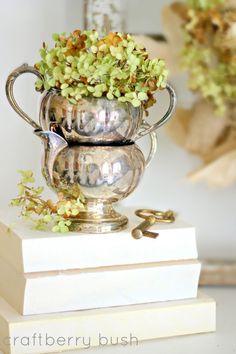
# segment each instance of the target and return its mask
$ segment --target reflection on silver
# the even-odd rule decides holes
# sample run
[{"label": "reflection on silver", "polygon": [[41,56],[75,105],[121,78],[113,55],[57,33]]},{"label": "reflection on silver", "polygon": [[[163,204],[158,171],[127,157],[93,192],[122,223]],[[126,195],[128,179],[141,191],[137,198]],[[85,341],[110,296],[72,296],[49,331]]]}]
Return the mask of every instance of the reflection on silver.
[{"label": "reflection on silver", "polygon": [[43,95],[40,107],[40,115],[39,119],[41,126],[28,116],[20,107],[14,98],[13,89],[16,78],[25,73],[34,73],[37,77],[42,78],[41,74],[33,67],[24,64],[12,72],[7,79],[6,88],[6,92],[9,102],[15,111],[26,121],[33,126],[34,129],[42,129],[56,132],[63,137],[70,143],[76,143],[80,144],[85,143],[97,144],[122,143],[126,143],[130,141],[135,141],[145,135],[154,131],[165,123],[171,116],[176,104],[176,97],[175,92],[171,86],[167,84],[166,89],[169,95],[170,99],[168,108],[164,116],[155,123],[144,129],[143,109],[140,107],[136,108],[130,103],[123,103],[116,100],[110,100],[103,98],[86,97],[82,99],[76,104],[69,103],[68,100],[60,95],[60,91],[54,90],[47,92]]},{"label": "reflection on silver", "polygon": [[[74,230],[95,233],[118,231],[124,228],[128,221],[127,217],[119,214],[113,209],[113,203],[118,201],[128,196],[137,186],[143,174],[146,162],[142,153],[136,144],[132,144],[120,146],[95,146],[75,145],[69,146],[65,140],[57,134],[53,132],[35,130],[35,134],[39,136],[44,142],[44,157],[42,165],[42,171],[47,183],[54,191],[63,193],[65,197],[72,198],[80,197],[81,192],[85,198],[85,210],[73,219],[72,225]],[[152,147],[149,153],[152,154]]]},{"label": "reflection on silver", "polygon": [[[118,231],[124,228],[128,221],[127,217],[119,214],[113,209],[113,203],[127,197],[137,186],[143,174],[145,168],[154,156],[157,147],[155,130],[169,119],[175,106],[176,98],[174,91],[169,84],[166,88],[171,98],[167,112],[159,121],[152,125],[147,124],[142,117],[142,108],[135,108],[129,103],[122,103],[117,100],[110,101],[104,98],[83,98],[76,105],[71,104],[55,90],[45,93],[41,101],[40,114],[40,123],[42,127],[28,116],[18,105],[13,94],[13,89],[16,78],[23,73],[34,73],[38,78],[42,75],[34,68],[25,64],[12,72],[7,79],[6,88],[7,97],[11,105],[20,116],[35,129],[35,133],[44,141],[44,157],[42,170],[48,185],[56,192],[62,192],[68,198],[80,196],[81,191],[85,198],[85,209],[73,219],[74,230],[87,232],[100,233]],[[151,141],[150,151],[146,161],[140,149],[132,142],[149,133]],[[81,145],[89,142],[92,145]]]},{"label": "reflection on silver", "polygon": [[[69,146],[64,139],[52,132],[36,131],[36,134],[43,139],[45,146],[45,154],[43,162],[43,172],[48,185],[58,192],[62,192],[69,197],[72,191],[74,197],[79,196],[80,190],[86,199],[101,200],[105,202],[115,202],[128,196],[137,186],[143,174],[145,166],[145,159],[140,149],[134,144],[119,146],[89,146],[79,145]],[[78,195],[75,195],[77,189]]]},{"label": "reflection on silver", "polygon": [[133,140],[136,133],[142,121],[142,109],[133,107],[130,103],[123,103],[116,100],[109,101],[107,98],[99,98],[87,97],[82,99],[76,104],[72,104],[66,99],[59,95],[57,91],[50,91],[45,94],[41,102],[40,111],[40,123],[43,130],[53,130],[64,136],[68,142],[106,144],[118,142],[123,143]]}]

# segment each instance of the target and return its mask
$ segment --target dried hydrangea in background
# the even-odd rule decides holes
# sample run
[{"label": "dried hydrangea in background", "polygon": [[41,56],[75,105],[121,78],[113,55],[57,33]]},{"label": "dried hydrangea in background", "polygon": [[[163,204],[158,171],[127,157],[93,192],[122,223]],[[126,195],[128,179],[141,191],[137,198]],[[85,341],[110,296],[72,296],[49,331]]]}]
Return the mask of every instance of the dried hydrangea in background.
[{"label": "dried hydrangea in background", "polygon": [[190,108],[179,107],[176,111],[175,118],[167,125],[168,132],[174,141],[188,150],[202,158],[204,164],[198,170],[191,173],[189,177],[190,181],[205,181],[211,185],[223,187],[236,183],[236,6],[235,1],[209,0],[187,0],[183,3],[175,2],[163,10],[163,27],[167,39],[166,48],[166,59],[172,75],[179,75],[184,69],[188,74],[188,84],[191,90],[196,93],[194,102]]},{"label": "dried hydrangea in background", "polygon": [[146,109],[153,105],[155,101],[153,94],[156,90],[164,88],[166,84],[167,72],[164,61],[156,58],[152,60],[148,58],[148,54],[143,46],[135,42],[134,38],[127,34],[112,32],[105,36],[100,38],[96,31],[84,31],[76,30],[71,34],[52,35],[56,45],[50,49],[45,43],[40,51],[41,57],[41,61],[35,65],[35,66],[43,76],[43,80],[37,80],[36,85],[36,90],[42,90],[59,89],[62,96],[66,97],[70,102],[75,104],[83,97],[87,96],[100,97],[106,97],[110,100],[117,99],[122,102],[129,102],[135,107],[142,105]]},{"label": "dried hydrangea in background", "polygon": [[181,18],[183,22],[184,47],[182,51],[182,67],[188,71],[189,75],[189,86],[193,91],[198,92],[206,99],[213,103],[215,111],[222,116],[230,106],[235,103],[236,95],[236,45],[235,41],[236,29],[236,9],[226,7],[225,2],[221,0],[209,1],[198,1],[188,0],[186,4],[177,3],[173,4],[172,8]]}]

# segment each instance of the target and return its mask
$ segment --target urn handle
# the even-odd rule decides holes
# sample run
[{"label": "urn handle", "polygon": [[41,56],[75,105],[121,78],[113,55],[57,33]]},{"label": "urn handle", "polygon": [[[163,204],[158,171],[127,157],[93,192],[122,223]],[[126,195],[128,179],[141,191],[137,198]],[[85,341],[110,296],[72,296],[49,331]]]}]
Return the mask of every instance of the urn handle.
[{"label": "urn handle", "polygon": [[167,83],[165,88],[168,92],[170,100],[168,109],[167,111],[161,119],[152,125],[149,125],[149,127],[142,130],[143,126],[142,124],[141,129],[136,136],[134,140],[136,140],[150,133],[155,131],[156,129],[160,127],[168,121],[171,117],[176,105],[176,94],[174,90],[171,86],[171,85]]},{"label": "urn handle", "polygon": [[[151,131],[153,132],[149,133],[150,143],[150,149],[147,157],[145,161],[145,167],[148,167],[154,157],[157,150],[157,135],[155,131]],[[147,129],[151,126],[147,123],[143,123],[141,127]]]},{"label": "urn handle", "polygon": [[31,73],[35,75],[39,78],[42,79],[42,75],[33,67],[25,63],[26,64],[24,64],[17,68],[8,76],[6,84],[6,95],[9,102],[13,109],[28,123],[35,129],[41,129],[40,125],[38,124],[27,115],[20,107],[16,101],[13,92],[14,84],[16,79],[21,75],[27,73]]}]

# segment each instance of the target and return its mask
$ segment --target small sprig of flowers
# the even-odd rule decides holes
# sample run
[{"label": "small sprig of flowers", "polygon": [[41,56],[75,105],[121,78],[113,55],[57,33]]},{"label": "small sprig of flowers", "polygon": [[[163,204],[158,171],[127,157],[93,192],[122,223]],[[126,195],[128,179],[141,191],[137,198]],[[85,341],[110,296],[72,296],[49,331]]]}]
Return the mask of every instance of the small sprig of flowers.
[{"label": "small sprig of flowers", "polygon": [[42,193],[45,187],[34,187],[29,185],[35,182],[35,179],[32,171],[28,170],[20,171],[21,179],[18,185],[18,195],[16,198],[12,199],[10,205],[16,207],[21,207],[21,217],[34,223],[35,229],[40,230],[45,230],[50,225],[52,232],[63,232],[61,233],[69,232],[72,223],[71,219],[77,217],[80,211],[84,209],[84,198],[82,194],[78,198],[69,200],[64,197],[63,193],[58,193],[58,200],[55,204],[52,200],[43,200]]},{"label": "small sprig of flowers", "polygon": [[137,43],[131,35],[112,32],[100,39],[96,31],[84,31],[76,30],[72,33],[53,34],[53,39],[56,45],[50,49],[44,42],[43,47],[40,51],[41,61],[35,65],[36,69],[42,74],[42,80],[38,79],[36,82],[36,89],[40,91],[54,89],[60,90],[62,96],[68,99],[72,104],[76,104],[80,99],[87,96],[100,97],[106,97],[110,100],[117,99],[122,102],[129,102],[135,107],[143,106],[145,110],[156,102],[153,95],[156,90],[165,88],[168,72],[165,66],[164,60],[158,59],[149,59],[146,49],[141,45]]}]

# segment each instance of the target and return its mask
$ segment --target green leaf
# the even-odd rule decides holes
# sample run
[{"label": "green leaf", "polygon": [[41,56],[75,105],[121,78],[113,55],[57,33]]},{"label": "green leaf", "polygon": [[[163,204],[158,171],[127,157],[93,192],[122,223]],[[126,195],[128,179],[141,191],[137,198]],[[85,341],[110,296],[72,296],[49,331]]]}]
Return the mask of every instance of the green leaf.
[{"label": "green leaf", "polygon": [[59,232],[60,232],[60,229],[58,225],[55,225],[54,227],[53,225],[52,232],[56,232],[54,233]]},{"label": "green leaf", "polygon": [[25,186],[21,184],[18,184],[18,195],[21,196],[24,194],[25,190]]},{"label": "green leaf", "polygon": [[68,226],[69,226],[73,223],[69,220],[67,220],[66,222],[65,220],[65,225]]},{"label": "green leaf", "polygon": [[69,85],[66,83],[65,83],[61,85],[61,88],[62,90],[68,87]]},{"label": "green leaf", "polygon": [[36,89],[41,90],[43,86],[43,81],[39,79],[37,79],[35,83],[35,85]]},{"label": "green leaf", "polygon": [[54,41],[58,41],[59,39],[59,35],[55,33],[52,34],[52,38]]},{"label": "green leaf", "polygon": [[57,214],[60,215],[64,215],[66,211],[64,206],[62,206],[57,210]]},{"label": "green leaf", "polygon": [[48,214],[44,216],[43,219],[44,222],[48,223],[52,221],[52,219],[51,215]]},{"label": "green leaf", "polygon": [[131,102],[134,107],[139,107],[141,105],[141,101],[138,99],[133,99]]},{"label": "green leaf", "polygon": [[148,99],[148,95],[144,92],[139,92],[138,95],[138,99],[142,101],[143,101]]},{"label": "green leaf", "polygon": [[43,190],[44,192],[44,188],[42,185],[41,187],[35,188],[34,187],[34,192],[39,195],[42,194]]},{"label": "green leaf", "polygon": [[67,227],[64,223],[63,225],[59,226],[59,230],[61,233],[65,233],[69,232],[69,230],[68,225]]},{"label": "green leaf", "polygon": [[[68,99],[70,103],[75,104],[77,103],[77,100],[73,98],[70,98]],[[81,99],[81,94],[80,97]]]},{"label": "green leaf", "polygon": [[20,205],[20,199],[12,199],[10,203],[10,206],[15,206],[13,207],[18,206]]},{"label": "green leaf", "polygon": [[113,100],[114,99],[114,95],[110,92],[107,93],[107,97],[109,100]]}]

